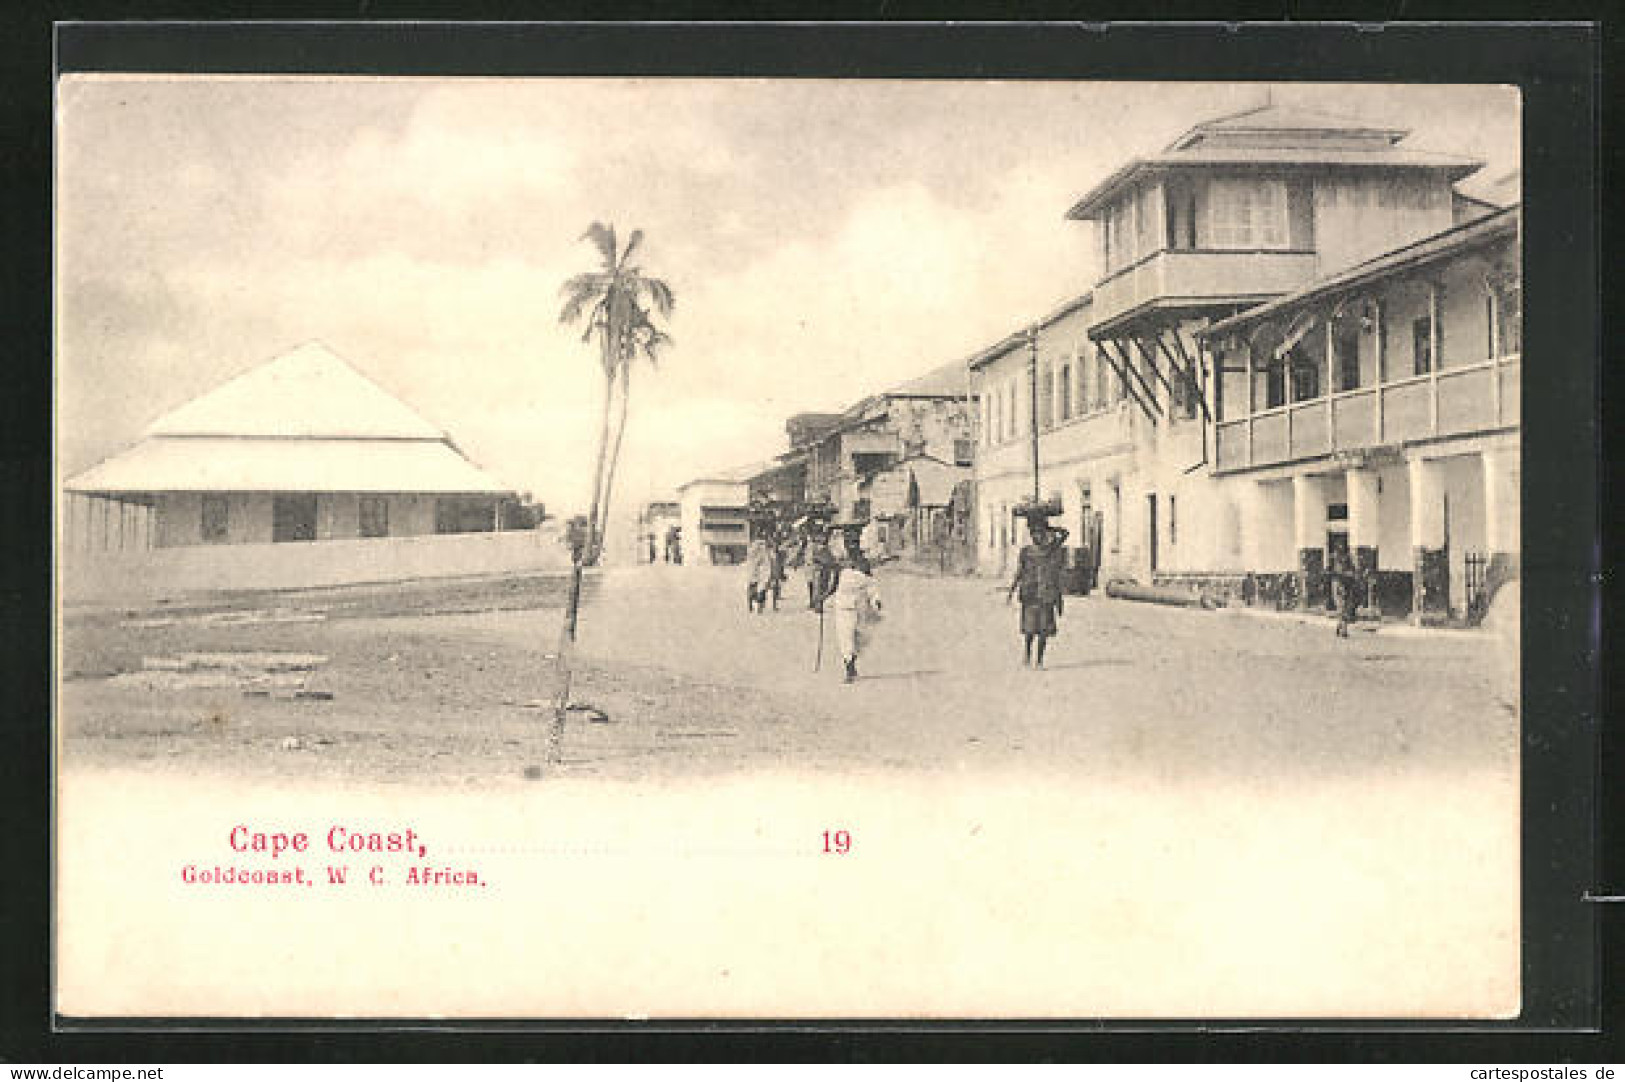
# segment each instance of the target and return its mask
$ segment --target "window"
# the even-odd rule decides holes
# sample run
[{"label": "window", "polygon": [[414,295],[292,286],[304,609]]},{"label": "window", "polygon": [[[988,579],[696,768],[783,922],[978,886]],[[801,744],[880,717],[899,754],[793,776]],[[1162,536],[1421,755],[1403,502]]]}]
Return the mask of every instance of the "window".
[{"label": "window", "polygon": [[1514,272],[1499,270],[1488,281],[1490,292],[1489,318],[1491,322],[1491,334],[1490,338],[1492,353],[1497,356],[1507,356],[1521,353],[1521,324],[1520,320],[1521,296],[1518,280]]},{"label": "window", "polygon": [[361,496],[359,506],[359,532],[361,537],[366,538],[387,537],[389,533],[388,522],[388,499],[383,496]]},{"label": "window", "polygon": [[312,541],[316,540],[316,523],[318,511],[318,497],[314,494],[274,496],[273,503],[272,542],[289,542]]},{"label": "window", "polygon": [[1271,357],[1265,368],[1265,409],[1271,409],[1283,406],[1286,401],[1286,361],[1279,357]]},{"label": "window", "polygon": [[1430,315],[1424,315],[1414,320],[1412,326],[1413,352],[1413,374],[1418,375],[1427,374],[1433,370],[1433,323]]},{"label": "window", "polygon": [[1288,245],[1286,185],[1281,181],[1214,180],[1210,185],[1208,203],[1208,227],[1205,247],[1220,249],[1255,249],[1284,248]]},{"label": "window", "polygon": [[1189,250],[1197,247],[1197,206],[1195,190],[1189,181],[1169,181],[1166,190],[1167,246],[1177,250]]},{"label": "window", "polygon": [[1145,256],[1161,248],[1160,238],[1156,237],[1157,227],[1162,224],[1163,218],[1157,212],[1160,190],[1152,185],[1141,189],[1136,200],[1136,251],[1138,256]]},{"label": "window", "polygon": [[954,452],[955,464],[959,466],[971,466],[974,462],[974,441],[967,439],[955,439],[954,444]]},{"label": "window", "polygon": [[201,505],[201,539],[207,543],[220,543],[228,540],[229,504],[227,497],[219,495],[203,495]]},{"label": "window", "polygon": [[1097,408],[1104,408],[1108,405],[1110,390],[1110,367],[1101,350],[1097,349],[1095,374],[1096,382],[1094,401]]},{"label": "window", "polygon": [[1170,546],[1177,545],[1177,509],[1176,498],[1172,495],[1168,495],[1168,539]]},{"label": "window", "polygon": [[1351,318],[1338,321],[1334,326],[1333,338],[1334,366],[1337,373],[1337,389],[1342,392],[1357,389],[1361,384],[1359,354],[1359,325],[1357,320]]},{"label": "window", "polygon": [[1070,364],[1063,364],[1060,370],[1060,418],[1063,422],[1072,416],[1072,368]]},{"label": "window", "polygon": [[1321,366],[1305,351],[1299,346],[1294,346],[1289,355],[1292,381],[1293,402],[1301,402],[1319,397],[1321,393]]}]

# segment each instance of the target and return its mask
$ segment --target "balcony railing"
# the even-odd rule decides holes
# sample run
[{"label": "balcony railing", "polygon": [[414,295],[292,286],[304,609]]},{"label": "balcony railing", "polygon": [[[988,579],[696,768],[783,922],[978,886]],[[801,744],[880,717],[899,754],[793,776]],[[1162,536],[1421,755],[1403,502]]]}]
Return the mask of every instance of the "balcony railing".
[{"label": "balcony railing", "polygon": [[1286,251],[1162,250],[1109,275],[1096,284],[1093,296],[1093,320],[1098,325],[1145,303],[1161,299],[1227,298],[1243,293],[1248,296],[1290,292],[1315,278],[1317,258],[1313,251],[1290,250]]},{"label": "balcony railing", "polygon": [[1248,469],[1317,457],[1337,452],[1515,426],[1519,423],[1521,355],[1513,354],[1465,366],[1450,368],[1275,408],[1216,425],[1217,472]]}]

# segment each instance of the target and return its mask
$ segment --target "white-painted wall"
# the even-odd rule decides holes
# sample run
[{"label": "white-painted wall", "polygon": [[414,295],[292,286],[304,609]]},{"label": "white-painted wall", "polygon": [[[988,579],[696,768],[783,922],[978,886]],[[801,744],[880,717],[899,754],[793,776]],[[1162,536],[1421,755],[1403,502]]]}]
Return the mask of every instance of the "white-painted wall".
[{"label": "white-painted wall", "polygon": [[175,546],[132,553],[62,553],[60,568],[63,599],[75,603],[188,597],[219,591],[272,590],[567,569],[569,553],[550,530],[338,540],[319,543],[256,543]]}]

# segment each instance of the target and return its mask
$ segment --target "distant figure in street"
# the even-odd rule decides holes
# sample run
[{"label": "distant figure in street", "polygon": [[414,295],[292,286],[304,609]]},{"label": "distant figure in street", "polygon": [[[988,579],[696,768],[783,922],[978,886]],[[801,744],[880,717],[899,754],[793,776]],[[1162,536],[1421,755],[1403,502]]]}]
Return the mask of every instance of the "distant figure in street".
[{"label": "distant figure in street", "polygon": [[830,592],[836,560],[830,545],[827,527],[816,520],[808,523],[803,566],[807,579],[809,610],[818,610],[823,597]]},{"label": "distant figure in street", "polygon": [[1328,574],[1331,582],[1333,602],[1337,612],[1336,637],[1348,638],[1348,626],[1356,619],[1358,607],[1358,575],[1346,547],[1333,548]]},{"label": "distant figure in street", "polygon": [[767,599],[772,580],[774,559],[770,545],[767,539],[759,534],[750,541],[746,554],[747,590],[748,609],[753,612],[765,612]]},{"label": "distant figure in street", "polygon": [[[1043,511],[1035,510],[1027,514],[1031,543],[1022,547],[1019,553],[1016,573],[1007,594],[1007,602],[1019,594],[1021,605],[1021,630],[1024,642],[1024,665],[1043,668],[1048,638],[1058,633],[1057,619],[1064,607],[1062,589],[1065,555],[1064,544],[1069,534],[1065,529],[1051,526]],[[1036,661],[1034,657],[1035,640],[1037,645]]]},{"label": "distant figure in street", "polygon": [[785,579],[789,545],[788,538],[775,537],[768,539],[768,544],[771,563],[768,591],[771,597],[773,610],[778,611]]},{"label": "distant figure in street", "polygon": [[843,557],[832,567],[827,592],[820,596],[818,605],[827,604],[833,612],[835,639],[845,667],[844,682],[853,683],[858,678],[857,661],[868,640],[867,628],[878,621],[882,605],[869,560],[862,551],[855,522],[845,533]]}]

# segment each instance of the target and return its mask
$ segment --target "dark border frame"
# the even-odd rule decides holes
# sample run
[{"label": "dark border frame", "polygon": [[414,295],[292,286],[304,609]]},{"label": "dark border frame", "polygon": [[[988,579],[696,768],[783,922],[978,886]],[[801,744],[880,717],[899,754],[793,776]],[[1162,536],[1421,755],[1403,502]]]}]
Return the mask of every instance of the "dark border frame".
[{"label": "dark border frame", "polygon": [[[481,24],[328,22],[317,24],[46,22],[41,12],[5,45],[4,131],[19,133],[6,168],[5,235],[15,239],[1,291],[16,329],[0,438],[12,510],[4,615],[8,659],[7,751],[0,758],[0,797],[5,803],[4,879],[29,889],[1,891],[0,1059],[31,1061],[674,1059],[1069,1059],[1618,1060],[1617,1031],[1580,1035],[1618,1017],[1617,988],[1600,999],[1599,908],[1583,892],[1619,893],[1621,868],[1599,865],[1597,783],[1620,764],[1599,759],[1602,626],[1598,459],[1603,372],[1598,304],[1600,28],[1581,24],[990,24],[620,23]],[[901,1023],[881,1022],[458,1023],[96,1020],[94,1030],[52,1031],[49,1011],[50,585],[51,450],[50,186],[52,50],[59,70],[210,71],[447,75],[578,74],[1453,82],[1517,83],[1524,93],[1526,353],[1548,359],[1524,390],[1524,806],[1523,811],[1524,1017],[1513,1023],[1263,1021],[1137,1023],[1078,1021]],[[143,14],[134,5],[107,4],[88,16],[111,20]]]}]

